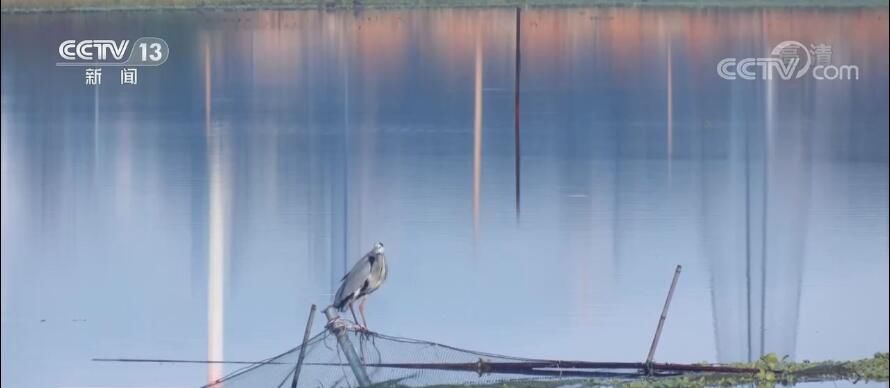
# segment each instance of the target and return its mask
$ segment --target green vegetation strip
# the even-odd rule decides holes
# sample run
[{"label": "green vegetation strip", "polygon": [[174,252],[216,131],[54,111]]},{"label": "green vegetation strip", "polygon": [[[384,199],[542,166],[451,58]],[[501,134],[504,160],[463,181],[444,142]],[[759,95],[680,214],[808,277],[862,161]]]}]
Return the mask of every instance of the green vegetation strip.
[{"label": "green vegetation strip", "polygon": [[[468,383],[459,385],[464,387],[487,388],[515,387],[520,388],[586,387],[653,388],[690,388],[748,386],[753,385],[759,388],[769,388],[779,386],[792,386],[797,383],[812,382],[851,381],[855,383],[862,382],[887,382],[890,369],[887,352],[875,354],[872,358],[851,361],[793,362],[778,358],[773,352],[752,363],[721,364],[723,366],[757,370],[757,373],[690,373],[666,377],[646,377],[634,379],[584,379],[563,381],[542,379],[512,380],[497,383],[477,384]],[[374,385],[376,387],[405,387],[398,379]],[[456,385],[433,385],[426,388],[452,387]],[[703,363],[697,365],[714,365]]]},{"label": "green vegetation strip", "polygon": [[876,354],[871,358],[850,361],[792,362],[779,358],[772,352],[751,363],[740,363],[725,365],[740,368],[752,368],[759,371],[754,374],[708,373],[685,374],[680,376],[658,378],[654,377],[628,381],[596,382],[587,386],[600,386],[605,385],[625,388],[724,387],[754,384],[758,387],[774,387],[778,385],[793,385],[799,382],[826,381],[887,382],[890,369],[887,352]]}]

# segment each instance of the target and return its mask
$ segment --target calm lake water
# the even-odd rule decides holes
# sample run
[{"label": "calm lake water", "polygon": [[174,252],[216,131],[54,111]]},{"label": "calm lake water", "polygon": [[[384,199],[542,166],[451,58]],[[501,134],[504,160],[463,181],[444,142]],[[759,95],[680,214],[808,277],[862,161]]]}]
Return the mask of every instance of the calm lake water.
[{"label": "calm lake water", "polygon": [[[627,361],[644,359],[675,265],[684,267],[655,359],[675,362],[742,361],[770,351],[800,360],[862,358],[888,349],[888,10],[739,10],[602,8],[524,10],[521,17],[520,128],[518,146],[514,126],[516,14],[514,10],[135,12],[2,15],[2,387],[194,387],[233,368],[186,365],[99,363],[93,357],[257,360],[298,344],[311,302],[327,306],[345,269],[377,240],[385,243],[391,268],[388,281],[367,303],[371,330],[480,350],[527,357]],[[101,87],[84,85],[84,68],[57,67],[59,42],[69,39],[136,39],[143,36],[163,37],[170,45],[170,59],[160,67],[139,69],[137,86],[120,86],[118,68],[105,67]],[[724,80],[716,74],[722,58],[769,57],[774,46],[788,40],[831,47],[831,64],[859,66],[859,80]]]}]

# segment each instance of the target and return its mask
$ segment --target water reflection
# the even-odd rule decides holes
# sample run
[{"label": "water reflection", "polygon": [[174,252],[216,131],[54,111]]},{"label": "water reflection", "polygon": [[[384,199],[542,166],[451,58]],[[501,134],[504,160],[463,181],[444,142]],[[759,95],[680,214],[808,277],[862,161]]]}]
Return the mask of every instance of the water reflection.
[{"label": "water reflection", "polygon": [[[207,360],[219,361],[225,359],[223,350],[224,318],[224,272],[227,242],[229,238],[227,234],[227,191],[231,187],[228,169],[230,159],[225,151],[220,128],[214,128],[212,121],[212,72],[209,46],[205,40],[204,49],[205,93],[205,135],[207,143],[208,157],[208,221],[207,257],[208,267],[207,271],[208,313],[208,351]],[[208,369],[208,382],[216,381],[222,377],[222,364],[209,364]]]},{"label": "water reflection", "polygon": [[[112,365],[89,362],[92,357],[258,359],[299,342],[308,304],[326,302],[349,263],[376,240],[387,243],[393,275],[369,305],[369,318],[384,332],[517,355],[604,360],[643,359],[675,263],[685,267],[656,359],[678,361],[742,361],[768,350],[808,359],[868,356],[887,347],[888,101],[887,10],[662,10],[603,8],[522,11],[520,43],[516,44],[515,10],[459,10],[332,12],[121,13],[115,20],[96,14],[2,15],[2,305],[4,386],[191,384],[225,373],[222,367]],[[99,90],[86,87],[77,68],[54,68],[56,48],[62,38],[163,36],[174,54],[163,67],[141,71],[138,88],[116,86],[111,68]],[[760,56],[784,39],[832,43],[836,62],[859,64],[863,79],[857,82],[730,82],[717,78],[714,65],[723,57]],[[515,88],[520,81],[521,150],[516,150]],[[521,48],[522,66],[517,80],[517,48]]]},{"label": "water reflection", "polygon": [[481,183],[482,143],[482,126],[483,104],[482,92],[483,86],[483,52],[481,40],[481,35],[477,33],[476,40],[474,91],[474,107],[473,166],[473,217],[474,239],[478,239]]}]

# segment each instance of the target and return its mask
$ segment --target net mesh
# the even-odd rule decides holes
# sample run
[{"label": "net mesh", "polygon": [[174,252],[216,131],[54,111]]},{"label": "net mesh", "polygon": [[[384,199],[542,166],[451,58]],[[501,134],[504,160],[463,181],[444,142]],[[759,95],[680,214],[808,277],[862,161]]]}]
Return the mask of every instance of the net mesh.
[{"label": "net mesh", "polygon": [[[567,362],[521,358],[456,348],[433,342],[344,329],[342,333],[356,353],[373,386],[400,387],[473,386],[500,386],[504,384],[541,387],[571,385],[584,381],[625,379],[640,375],[638,370],[614,368],[594,369],[563,368],[560,364]],[[304,359],[299,371],[298,387],[357,387],[359,384],[335,333],[326,330],[307,340]],[[205,388],[232,388],[291,387],[301,349],[299,345],[281,354],[234,371],[221,379],[205,386]]]}]

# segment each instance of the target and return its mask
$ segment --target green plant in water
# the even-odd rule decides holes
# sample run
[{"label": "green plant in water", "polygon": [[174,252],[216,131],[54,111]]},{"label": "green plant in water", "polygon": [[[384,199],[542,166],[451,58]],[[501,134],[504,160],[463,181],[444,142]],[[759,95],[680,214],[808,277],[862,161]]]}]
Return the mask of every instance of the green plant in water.
[{"label": "green plant in water", "polygon": [[[772,388],[778,385],[791,386],[799,382],[828,381],[847,380],[857,382],[886,382],[890,373],[889,353],[877,353],[871,358],[850,361],[796,362],[788,361],[787,356],[780,359],[776,354],[770,353],[751,363],[737,363],[722,365],[756,372],[732,373],[721,372],[697,373],[689,373],[677,376],[663,377],[655,376],[631,379],[547,380],[530,379],[526,380],[513,380],[495,383],[476,384],[468,383],[460,386],[482,388],[513,388],[589,387],[650,388],[685,388],[730,387],[753,384],[760,388]],[[374,385],[376,387],[406,387],[398,380],[393,380]],[[451,387],[454,385],[435,385],[430,387]],[[700,363],[704,365],[714,365],[709,363]]]},{"label": "green plant in water", "polygon": [[760,388],[771,388],[777,385],[792,386],[799,382],[847,380],[857,382],[863,381],[886,382],[890,373],[890,362],[888,362],[888,352],[877,353],[871,358],[850,361],[792,362],[787,360],[787,356],[780,359],[776,354],[770,353],[751,363],[733,363],[726,366],[744,369],[755,369],[757,373],[697,373],[674,377],[648,377],[643,379],[620,382],[614,381],[605,385],[630,388],[726,387],[753,384]]}]

